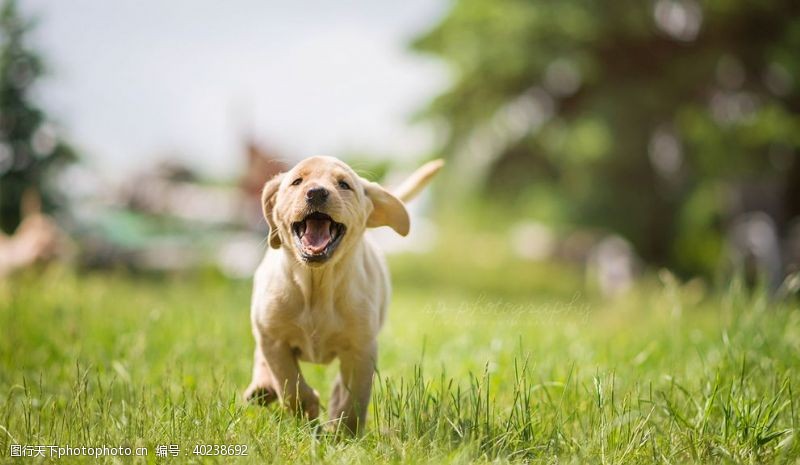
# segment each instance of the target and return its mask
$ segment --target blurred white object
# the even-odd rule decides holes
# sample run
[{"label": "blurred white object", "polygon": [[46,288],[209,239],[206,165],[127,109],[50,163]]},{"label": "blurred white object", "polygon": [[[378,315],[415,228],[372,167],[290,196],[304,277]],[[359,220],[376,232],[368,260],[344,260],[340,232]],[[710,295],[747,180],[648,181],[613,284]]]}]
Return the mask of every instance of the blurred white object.
[{"label": "blurred white object", "polygon": [[763,212],[758,211],[739,215],[733,222],[729,230],[728,239],[729,254],[736,271],[743,271],[747,279],[752,283],[760,277],[766,278],[768,287],[773,291],[777,289],[782,279],[782,264],[780,246],[776,225],[770,216]]},{"label": "blurred white object", "polygon": [[221,245],[216,257],[216,261],[222,271],[228,276],[236,278],[248,278],[252,276],[263,257],[264,252],[267,246],[266,236],[260,236],[254,233],[243,232],[226,239]]},{"label": "blurred white object", "polygon": [[516,256],[527,260],[536,261],[541,261],[550,258],[555,252],[557,245],[556,237],[552,229],[539,222],[531,221],[526,221],[515,224],[510,231],[512,249]]},{"label": "blurred white object", "polygon": [[606,237],[592,248],[587,265],[587,274],[590,280],[595,280],[602,294],[607,297],[613,297],[621,294],[629,290],[633,284],[637,270],[638,260],[632,246],[628,241],[617,235],[612,235]]}]

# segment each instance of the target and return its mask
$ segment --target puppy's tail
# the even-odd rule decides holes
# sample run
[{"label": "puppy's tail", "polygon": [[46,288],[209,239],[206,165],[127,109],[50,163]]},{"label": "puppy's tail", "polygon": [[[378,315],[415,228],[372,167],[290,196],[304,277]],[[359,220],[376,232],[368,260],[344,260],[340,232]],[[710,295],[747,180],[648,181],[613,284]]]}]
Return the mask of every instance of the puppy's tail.
[{"label": "puppy's tail", "polygon": [[429,162],[419,168],[399,186],[393,190],[393,194],[403,202],[407,202],[416,197],[419,193],[430,181],[437,172],[444,166],[445,162],[441,159],[437,159]]}]

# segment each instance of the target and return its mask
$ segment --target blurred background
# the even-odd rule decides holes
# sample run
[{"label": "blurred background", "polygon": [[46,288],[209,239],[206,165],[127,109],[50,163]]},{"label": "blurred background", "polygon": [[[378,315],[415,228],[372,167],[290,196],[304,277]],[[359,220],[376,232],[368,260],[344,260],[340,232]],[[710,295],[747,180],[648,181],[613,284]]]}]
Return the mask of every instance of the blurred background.
[{"label": "blurred background", "polygon": [[791,1],[671,0],[606,2],[522,0],[284,2],[140,1],[2,1],[0,20],[0,277],[60,262],[82,271],[119,269],[146,274],[212,270],[233,278],[248,278],[265,251],[266,226],[260,214],[259,191],[266,179],[306,157],[319,154],[338,156],[367,177],[391,187],[423,161],[442,156],[449,164],[426,194],[412,204],[412,234],[405,239],[377,229],[375,235],[389,253],[397,280],[411,286],[500,293],[589,292],[613,298],[659,269],[708,289],[736,275],[776,293],[786,292],[787,280],[800,266],[800,3]]}]

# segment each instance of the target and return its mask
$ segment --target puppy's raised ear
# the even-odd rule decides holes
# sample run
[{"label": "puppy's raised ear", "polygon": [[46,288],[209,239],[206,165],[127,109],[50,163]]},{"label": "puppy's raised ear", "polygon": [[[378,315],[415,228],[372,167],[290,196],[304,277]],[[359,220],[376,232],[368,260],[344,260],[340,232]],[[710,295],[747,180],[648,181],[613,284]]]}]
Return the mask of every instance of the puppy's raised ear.
[{"label": "puppy's raised ear", "polygon": [[275,198],[281,182],[285,173],[279,173],[265,183],[262,192],[262,206],[263,214],[269,226],[269,243],[272,248],[280,248],[281,244],[281,240],[273,212],[275,204]]},{"label": "puppy's raised ear", "polygon": [[367,197],[372,201],[373,206],[373,210],[367,220],[367,227],[372,227],[389,226],[402,236],[406,236],[409,232],[410,226],[410,222],[409,215],[403,203],[396,197],[387,191],[379,184],[365,180],[362,180]]}]

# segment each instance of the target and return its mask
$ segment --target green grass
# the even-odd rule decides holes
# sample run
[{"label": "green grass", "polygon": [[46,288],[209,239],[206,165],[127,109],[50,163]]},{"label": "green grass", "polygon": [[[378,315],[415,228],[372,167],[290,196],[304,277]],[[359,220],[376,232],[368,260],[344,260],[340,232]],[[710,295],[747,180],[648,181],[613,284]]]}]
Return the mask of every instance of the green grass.
[{"label": "green grass", "polygon": [[[363,438],[344,440],[314,433],[311,426],[284,415],[279,408],[248,407],[239,398],[248,381],[253,347],[248,316],[250,284],[201,274],[193,277],[134,278],[121,274],[82,276],[57,268],[0,282],[0,463],[39,463],[32,459],[10,458],[10,444],[149,447],[148,457],[47,459],[58,463],[265,463],[464,463],[475,462],[594,463],[800,463],[800,373],[800,313],[797,302],[777,303],[733,285],[717,294],[665,278],[666,285],[647,281],[626,297],[609,302],[578,293],[580,282],[570,270],[538,265],[490,263],[473,271],[459,263],[443,270],[431,258],[415,257],[394,260],[396,294],[380,342],[380,360],[367,433]],[[196,444],[246,444],[249,456],[197,458],[190,453]],[[336,367],[303,366],[312,386],[326,399]],[[179,444],[183,450],[180,459],[154,457],[158,444]]]}]

